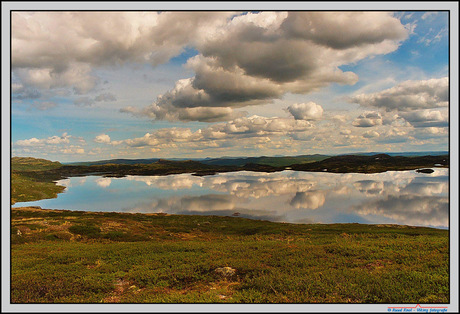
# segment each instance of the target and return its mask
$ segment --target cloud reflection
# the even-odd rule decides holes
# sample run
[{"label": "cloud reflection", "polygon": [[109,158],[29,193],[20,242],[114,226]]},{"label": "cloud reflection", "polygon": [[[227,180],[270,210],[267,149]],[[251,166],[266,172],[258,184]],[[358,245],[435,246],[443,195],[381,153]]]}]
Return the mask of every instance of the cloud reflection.
[{"label": "cloud reflection", "polygon": [[[100,210],[103,205],[115,210],[135,212],[154,213],[217,215],[231,216],[236,214],[241,217],[298,223],[303,222],[344,223],[348,222],[389,223],[443,227],[448,227],[449,206],[448,199],[448,169],[435,168],[435,172],[431,174],[422,174],[411,171],[389,172],[374,174],[358,174],[354,173],[342,174],[287,171],[271,173],[262,173],[245,171],[205,176],[195,176],[188,174],[161,176],[130,176],[123,178],[112,178],[94,177],[88,180],[105,189],[117,181],[117,193],[105,196],[103,188],[99,192],[98,199],[103,200],[105,204],[93,204],[94,209],[85,207],[85,210]],[[84,183],[85,178],[71,178],[58,182],[62,185],[73,187]],[[64,194],[78,193],[79,189],[70,189]]]}]

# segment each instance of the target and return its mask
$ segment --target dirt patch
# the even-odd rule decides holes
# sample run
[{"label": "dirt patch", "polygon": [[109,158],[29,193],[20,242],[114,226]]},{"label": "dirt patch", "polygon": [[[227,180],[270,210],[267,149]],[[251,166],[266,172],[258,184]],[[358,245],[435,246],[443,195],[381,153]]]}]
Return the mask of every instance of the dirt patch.
[{"label": "dirt patch", "polygon": [[103,299],[102,302],[107,303],[115,303],[120,302],[121,296],[128,290],[131,285],[132,284],[128,281],[119,278],[115,281],[114,285],[114,289],[111,295]]}]

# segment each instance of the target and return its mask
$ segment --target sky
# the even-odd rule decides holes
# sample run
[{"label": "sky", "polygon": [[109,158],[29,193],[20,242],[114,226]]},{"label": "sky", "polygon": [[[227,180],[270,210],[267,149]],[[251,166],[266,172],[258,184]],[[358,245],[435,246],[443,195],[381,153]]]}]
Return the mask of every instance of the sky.
[{"label": "sky", "polygon": [[448,151],[449,114],[449,16],[447,11],[348,12],[344,11],[271,11],[249,12],[212,11],[114,12],[22,12],[12,12],[11,28],[11,141],[13,156],[28,156],[65,162],[122,158],[196,158],[234,156],[263,156],[321,154],[338,154],[375,151],[381,152]]}]

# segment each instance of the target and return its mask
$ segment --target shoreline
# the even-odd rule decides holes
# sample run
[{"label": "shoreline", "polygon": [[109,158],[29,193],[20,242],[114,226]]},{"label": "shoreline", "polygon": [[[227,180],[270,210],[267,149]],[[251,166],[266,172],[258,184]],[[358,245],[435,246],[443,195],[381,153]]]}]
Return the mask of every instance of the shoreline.
[{"label": "shoreline", "polygon": [[42,208],[39,206],[26,206],[14,207],[11,205],[9,210],[27,211],[45,213],[68,213],[75,212],[89,215],[92,214],[101,215],[108,214],[133,215],[158,216],[173,216],[190,217],[191,220],[195,217],[207,217],[230,218],[238,218],[271,223],[287,225],[314,225],[318,226],[345,225],[351,225],[372,226],[384,228],[392,228],[403,229],[408,228],[412,229],[421,228],[427,228],[437,230],[442,230],[449,231],[451,230],[447,227],[421,226],[405,225],[393,223],[365,223],[349,222],[317,223],[302,223],[278,221],[272,221],[264,219],[249,218],[230,215],[214,215],[180,214],[158,213],[147,213],[139,212],[135,213],[131,212],[107,211],[89,211],[83,210],[61,209],[56,209]]}]

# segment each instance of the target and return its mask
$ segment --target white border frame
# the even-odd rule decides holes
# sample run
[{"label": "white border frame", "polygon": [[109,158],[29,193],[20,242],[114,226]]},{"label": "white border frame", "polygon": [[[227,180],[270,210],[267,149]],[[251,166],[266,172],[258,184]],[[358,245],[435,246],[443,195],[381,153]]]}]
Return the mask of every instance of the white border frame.
[{"label": "white border frame", "polygon": [[458,312],[458,204],[458,156],[458,119],[459,115],[458,108],[458,62],[459,58],[458,47],[459,30],[458,1],[434,2],[2,2],[2,144],[2,266],[2,312],[134,312],[268,312],[316,312],[320,311],[335,312],[386,312],[389,304],[347,304],[247,304],[243,305],[233,304],[226,305],[214,304],[75,304],[10,304],[10,242],[10,155],[11,151],[10,134],[10,16],[10,10],[178,10],[233,10],[237,11],[256,10],[386,10],[450,10],[450,16],[450,128],[450,282],[451,302],[448,306],[448,312]]}]

